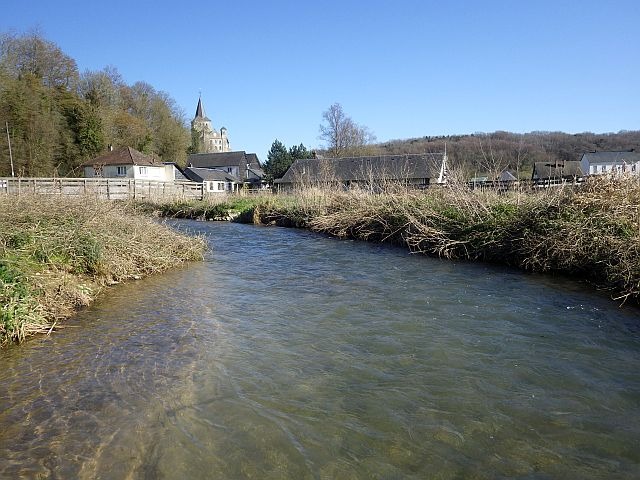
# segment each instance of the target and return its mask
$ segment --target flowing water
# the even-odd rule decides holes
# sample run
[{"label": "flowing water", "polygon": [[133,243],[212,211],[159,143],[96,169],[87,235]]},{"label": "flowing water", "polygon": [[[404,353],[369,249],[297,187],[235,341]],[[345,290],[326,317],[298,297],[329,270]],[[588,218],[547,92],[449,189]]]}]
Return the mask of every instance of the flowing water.
[{"label": "flowing water", "polygon": [[640,311],[621,307],[584,285],[485,265],[458,263],[410,255],[401,249],[327,238],[301,231],[224,223],[179,222],[178,226],[208,234],[212,249],[205,261],[133,284],[118,286],[72,320],[63,331],[0,352],[0,478],[200,479],[537,478],[640,478]]}]

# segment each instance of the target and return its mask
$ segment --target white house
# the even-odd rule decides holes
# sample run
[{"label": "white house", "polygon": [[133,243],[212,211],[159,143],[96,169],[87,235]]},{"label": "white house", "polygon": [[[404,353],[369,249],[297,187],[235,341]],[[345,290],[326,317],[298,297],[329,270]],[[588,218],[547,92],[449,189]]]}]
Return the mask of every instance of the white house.
[{"label": "white house", "polygon": [[171,163],[164,164],[155,158],[146,155],[130,147],[121,147],[81,164],[84,169],[84,177],[89,178],[103,177],[106,178],[129,178],[141,180],[166,181],[175,181],[177,167]]},{"label": "white house", "polygon": [[628,173],[636,175],[640,175],[640,153],[633,150],[629,151],[605,151],[584,153],[580,161],[582,171],[587,175],[616,174]]},{"label": "white house", "polygon": [[221,171],[226,173],[235,178],[234,182],[238,184],[238,188],[243,186],[249,188],[257,189],[264,186],[264,172],[256,154],[243,151],[228,151],[230,152],[194,154],[190,154],[187,159],[187,168],[196,169],[207,169]]},{"label": "white house", "polygon": [[237,190],[242,184],[236,176],[228,172],[221,169],[208,168],[186,167],[183,172],[186,178],[197,183],[203,183],[204,191],[211,193],[229,193]]}]

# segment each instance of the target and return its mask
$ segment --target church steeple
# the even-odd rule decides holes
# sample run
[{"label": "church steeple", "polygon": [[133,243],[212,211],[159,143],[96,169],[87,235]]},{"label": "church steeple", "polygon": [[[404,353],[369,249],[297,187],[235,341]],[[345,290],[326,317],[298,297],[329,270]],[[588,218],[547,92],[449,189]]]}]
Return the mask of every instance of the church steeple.
[{"label": "church steeple", "polygon": [[202,108],[201,96],[199,96],[199,98],[196,111],[195,118],[199,118],[197,117],[203,118],[205,117],[203,107]]},{"label": "church steeple", "polygon": [[200,94],[198,101],[194,119],[191,122],[192,132],[197,133],[198,140],[192,147],[200,153],[210,153],[230,151],[229,141],[227,131],[224,127],[219,132],[214,128],[210,119],[205,114]]}]

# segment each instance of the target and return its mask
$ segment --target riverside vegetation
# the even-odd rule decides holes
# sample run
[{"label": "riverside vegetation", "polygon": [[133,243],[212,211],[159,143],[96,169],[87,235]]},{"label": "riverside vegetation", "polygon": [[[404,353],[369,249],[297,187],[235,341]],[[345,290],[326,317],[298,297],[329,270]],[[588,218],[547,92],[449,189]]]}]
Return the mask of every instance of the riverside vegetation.
[{"label": "riverside vegetation", "polygon": [[19,342],[31,334],[51,332],[62,319],[72,314],[77,308],[88,304],[105,286],[159,272],[187,261],[201,259],[206,244],[203,239],[183,235],[121,204],[103,202],[88,197],[80,199],[60,197],[0,196],[0,346],[12,341]]},{"label": "riverside vegetation", "polygon": [[344,191],[310,186],[291,194],[274,195],[214,197],[206,201],[131,204],[102,202],[91,198],[73,199],[56,197],[0,196],[0,345],[21,340],[32,334],[51,332],[61,320],[92,300],[104,286],[162,271],[181,263],[202,258],[205,245],[204,239],[184,236],[150,219],[151,214],[167,217],[233,221],[304,228],[338,237],[401,244],[416,252],[451,259],[479,260],[514,266],[532,272],[554,272],[586,279],[609,291],[619,301],[640,300],[640,182],[635,178],[600,178],[591,179],[578,189],[562,188],[531,193],[513,192],[472,191],[462,186],[451,185],[420,192],[387,184],[385,193],[371,193],[365,189]]},{"label": "riverside vegetation", "polygon": [[589,280],[599,288],[608,289],[617,301],[633,300],[637,302],[640,296],[640,184],[637,178],[599,178],[590,179],[578,189],[560,188],[534,192],[511,192],[499,194],[492,191],[472,191],[461,185],[430,189],[424,192],[407,190],[388,185],[383,194],[373,194],[364,189],[341,191],[310,187],[292,194],[214,199],[208,201],[166,204],[144,207],[154,209],[162,215],[185,218],[226,219],[261,224],[300,227],[342,238],[387,242],[405,245],[412,251],[452,259],[480,260],[513,266],[532,272],[553,272]]}]

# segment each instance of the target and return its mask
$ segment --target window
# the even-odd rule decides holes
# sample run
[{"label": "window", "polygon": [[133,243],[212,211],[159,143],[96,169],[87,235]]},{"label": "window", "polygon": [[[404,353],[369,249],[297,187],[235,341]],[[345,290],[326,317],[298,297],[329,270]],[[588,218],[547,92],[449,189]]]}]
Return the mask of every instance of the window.
[{"label": "window", "polygon": [[126,176],[127,168],[126,166],[117,166],[116,176]]},{"label": "window", "polygon": [[222,191],[223,190],[225,189],[225,185],[224,182],[219,182],[218,185],[218,190]]},{"label": "window", "polygon": [[233,168],[232,167],[228,167],[227,170],[228,173],[232,173],[233,172]]},{"label": "window", "polygon": [[139,167],[139,171],[140,175],[147,175],[147,167]]}]

